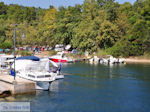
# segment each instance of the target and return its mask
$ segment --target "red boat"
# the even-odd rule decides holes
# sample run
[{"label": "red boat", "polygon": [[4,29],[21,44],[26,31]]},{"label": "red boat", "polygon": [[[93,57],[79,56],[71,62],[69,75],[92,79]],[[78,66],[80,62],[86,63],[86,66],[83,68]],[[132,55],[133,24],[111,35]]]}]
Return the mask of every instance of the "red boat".
[{"label": "red boat", "polygon": [[50,57],[49,59],[55,62],[67,63],[74,62],[74,60],[70,58],[68,58],[63,52],[59,52],[55,55]]}]

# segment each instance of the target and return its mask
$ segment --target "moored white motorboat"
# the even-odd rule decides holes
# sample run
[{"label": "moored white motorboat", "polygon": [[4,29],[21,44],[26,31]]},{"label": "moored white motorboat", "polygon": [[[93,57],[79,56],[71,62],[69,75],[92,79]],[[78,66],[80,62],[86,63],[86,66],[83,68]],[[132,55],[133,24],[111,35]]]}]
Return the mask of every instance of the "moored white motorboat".
[{"label": "moored white motorboat", "polygon": [[113,57],[114,56],[110,56],[109,58],[109,62],[107,63],[112,64],[118,63],[118,59]]},{"label": "moored white motorboat", "polygon": [[53,74],[48,72],[40,72],[42,71],[38,72],[34,72],[32,71],[27,72],[23,71],[17,71],[16,75],[22,78],[23,78],[36,82],[36,89],[48,90],[50,85],[50,81],[51,82],[55,80],[55,75],[57,74]]},{"label": "moored white motorboat", "polygon": [[125,63],[125,59],[123,58],[116,58],[110,55],[106,55],[108,56],[105,58],[99,58],[96,56],[92,57],[94,58],[89,59],[89,62],[92,63],[97,63],[98,62],[102,64],[107,64],[111,65],[116,64],[121,64]]},{"label": "moored white motorboat", "polygon": [[49,59],[55,62],[67,63],[74,62],[74,60],[68,57],[62,52],[59,52],[55,55],[50,57]]},{"label": "moored white motorboat", "polygon": [[[50,62],[48,58],[43,59],[39,59],[38,61],[38,58],[33,56],[27,56],[29,57],[17,58],[15,62],[15,66],[16,76],[18,76],[22,78],[23,78],[36,82],[36,89],[48,90],[51,82],[57,79],[59,75],[59,69],[55,66],[52,64],[55,62],[51,63]],[[14,68],[14,64],[13,63],[12,68]]]},{"label": "moored white motorboat", "polygon": [[14,56],[13,55],[1,54],[0,55],[0,67],[3,69],[9,69],[10,68],[9,65],[14,59]]},{"label": "moored white motorboat", "polygon": [[89,60],[91,64],[94,63],[96,64],[99,63],[100,60],[101,59],[96,56],[92,57],[94,58],[89,59]]}]

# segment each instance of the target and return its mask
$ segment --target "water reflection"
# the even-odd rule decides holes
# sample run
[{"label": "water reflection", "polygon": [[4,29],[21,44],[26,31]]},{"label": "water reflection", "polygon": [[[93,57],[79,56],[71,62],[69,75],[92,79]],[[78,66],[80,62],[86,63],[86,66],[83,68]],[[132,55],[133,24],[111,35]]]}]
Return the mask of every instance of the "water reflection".
[{"label": "water reflection", "polygon": [[[68,73],[75,75],[83,76],[84,77],[99,78],[115,78],[119,76],[115,74],[118,74],[119,71],[117,70],[125,68],[126,65],[124,64],[117,64],[119,65],[115,64],[116,65],[112,64],[114,65],[106,64],[96,64],[98,65],[87,63],[81,63],[78,65],[79,64],[74,64],[67,66],[66,66],[63,68],[64,72],[70,74]],[[66,70],[67,67],[67,72]],[[79,67],[76,67],[77,66]]]},{"label": "water reflection", "polygon": [[64,79],[56,81],[51,84],[50,91],[39,91],[35,94],[29,95],[19,95],[14,98],[18,101],[30,101],[32,105],[31,110],[37,112],[94,112],[100,112],[98,111],[107,112],[149,112],[150,110],[149,103],[150,105],[150,73],[150,65],[137,64],[115,65],[114,66],[97,64],[99,65],[94,65],[86,63],[74,63],[72,64],[64,65],[62,69],[63,72],[73,75],[66,75]]},{"label": "water reflection", "polygon": [[59,92],[60,88],[60,86],[63,82],[63,80],[57,80],[53,82],[52,82],[50,86],[50,91],[53,92]]}]

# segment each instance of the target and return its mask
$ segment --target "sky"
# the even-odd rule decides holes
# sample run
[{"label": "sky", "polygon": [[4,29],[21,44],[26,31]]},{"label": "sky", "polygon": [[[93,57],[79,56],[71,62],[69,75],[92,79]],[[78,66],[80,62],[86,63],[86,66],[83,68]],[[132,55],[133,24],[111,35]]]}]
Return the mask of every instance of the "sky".
[{"label": "sky", "polygon": [[[0,2],[4,2],[6,4],[17,4],[25,6],[31,6],[45,8],[49,8],[50,5],[52,5],[56,7],[63,6],[74,6],[76,4],[82,4],[84,0],[0,0]],[[121,4],[125,2],[129,2],[133,4],[136,0],[115,0],[120,3],[121,3]]]}]

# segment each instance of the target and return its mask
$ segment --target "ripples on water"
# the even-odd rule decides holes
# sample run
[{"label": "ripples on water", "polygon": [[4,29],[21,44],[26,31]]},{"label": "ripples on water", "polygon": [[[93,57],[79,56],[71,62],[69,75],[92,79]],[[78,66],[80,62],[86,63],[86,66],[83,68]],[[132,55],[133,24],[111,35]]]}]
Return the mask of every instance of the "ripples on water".
[{"label": "ripples on water", "polygon": [[34,112],[150,112],[150,64],[136,64],[116,65],[112,66],[104,65],[92,65],[85,63],[75,63],[73,64],[64,65],[63,72],[72,75],[65,75],[65,79],[53,82],[51,85],[51,91],[39,91],[35,94],[27,95],[21,95],[15,96],[16,101],[31,101],[31,110]]}]

